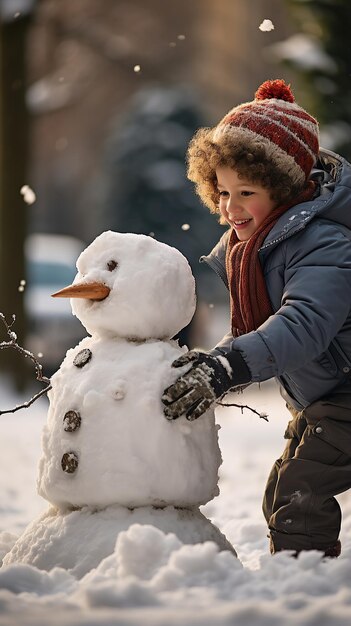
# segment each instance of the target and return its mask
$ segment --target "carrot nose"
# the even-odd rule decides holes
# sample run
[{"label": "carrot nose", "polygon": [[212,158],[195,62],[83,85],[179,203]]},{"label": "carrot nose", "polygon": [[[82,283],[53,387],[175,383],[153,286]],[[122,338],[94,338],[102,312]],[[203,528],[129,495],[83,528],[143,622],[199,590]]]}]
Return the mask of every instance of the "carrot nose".
[{"label": "carrot nose", "polygon": [[89,283],[79,283],[68,286],[57,292],[51,295],[53,297],[76,298],[82,298],[99,301],[103,300],[108,296],[110,292],[110,288],[102,283],[94,282]]}]

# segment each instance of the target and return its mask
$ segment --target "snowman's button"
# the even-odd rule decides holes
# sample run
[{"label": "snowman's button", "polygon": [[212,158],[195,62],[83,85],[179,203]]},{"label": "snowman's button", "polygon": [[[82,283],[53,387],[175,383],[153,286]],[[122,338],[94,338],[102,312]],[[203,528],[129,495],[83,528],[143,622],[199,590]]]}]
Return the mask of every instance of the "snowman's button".
[{"label": "snowman's button", "polygon": [[78,457],[76,453],[72,451],[66,453],[62,456],[61,463],[62,470],[67,473],[73,473],[77,470],[78,466]]},{"label": "snowman's button", "polygon": [[78,411],[70,410],[65,413],[63,420],[64,426],[64,430],[67,432],[73,432],[79,428],[80,428],[81,424],[81,417],[79,412]]},{"label": "snowman's button", "polygon": [[76,367],[81,368],[87,364],[91,359],[92,358],[92,354],[91,350],[86,348],[77,353],[73,361],[73,363]]},{"label": "snowman's button", "polygon": [[112,395],[115,400],[123,400],[126,394],[126,385],[125,381],[121,380],[117,380],[114,384]]}]

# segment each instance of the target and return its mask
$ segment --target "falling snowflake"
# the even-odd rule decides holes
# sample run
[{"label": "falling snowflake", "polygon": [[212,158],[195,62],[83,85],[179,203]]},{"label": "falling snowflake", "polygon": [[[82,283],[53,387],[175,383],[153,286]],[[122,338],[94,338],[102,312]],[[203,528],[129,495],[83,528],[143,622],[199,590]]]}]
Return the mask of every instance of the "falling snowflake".
[{"label": "falling snowflake", "polygon": [[271,20],[269,19],[264,19],[262,23],[260,24],[259,29],[263,32],[268,32],[274,29],[274,26]]},{"label": "falling snowflake", "polygon": [[27,185],[24,185],[20,190],[20,192],[23,196],[24,201],[29,205],[33,204],[36,200],[36,195],[32,189]]},{"label": "falling snowflake", "polygon": [[214,308],[214,305],[215,304],[211,303],[207,306],[209,306],[209,308]]},{"label": "falling snowflake", "polygon": [[139,65],[135,65],[134,68],[134,72],[137,73],[141,71],[141,66]]},{"label": "falling snowflake", "polygon": [[177,39],[180,40],[185,40],[185,35],[183,35],[181,34],[177,36]]},{"label": "falling snowflake", "polygon": [[42,358],[43,357],[43,353],[42,352],[38,352],[37,355],[38,358]]},{"label": "falling snowflake", "polygon": [[181,227],[183,231],[188,231],[190,229],[190,225],[186,223],[181,226]]}]

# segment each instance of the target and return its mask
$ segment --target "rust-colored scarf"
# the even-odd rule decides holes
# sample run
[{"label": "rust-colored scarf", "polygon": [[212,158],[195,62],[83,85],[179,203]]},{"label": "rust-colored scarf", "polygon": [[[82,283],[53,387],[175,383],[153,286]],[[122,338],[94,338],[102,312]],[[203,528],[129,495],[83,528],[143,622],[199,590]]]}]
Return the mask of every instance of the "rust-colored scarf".
[{"label": "rust-colored scarf", "polygon": [[315,184],[311,181],[294,201],[277,207],[271,212],[253,235],[246,241],[239,241],[233,227],[229,240],[226,256],[226,266],[230,292],[231,316],[232,333],[234,337],[256,330],[273,312],[259,259],[258,252],[268,234],[279,218],[290,207],[311,199],[315,192]]}]

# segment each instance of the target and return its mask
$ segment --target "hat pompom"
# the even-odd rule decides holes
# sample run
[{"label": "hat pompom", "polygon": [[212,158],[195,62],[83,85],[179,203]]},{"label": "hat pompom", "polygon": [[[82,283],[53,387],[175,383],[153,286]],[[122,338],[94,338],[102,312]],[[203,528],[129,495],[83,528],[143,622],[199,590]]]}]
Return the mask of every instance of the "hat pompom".
[{"label": "hat pompom", "polygon": [[286,84],[284,80],[280,79],[274,80],[268,80],[263,83],[257,90],[255,94],[255,100],[276,99],[285,101],[293,103],[295,99],[289,85]]}]

